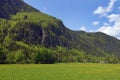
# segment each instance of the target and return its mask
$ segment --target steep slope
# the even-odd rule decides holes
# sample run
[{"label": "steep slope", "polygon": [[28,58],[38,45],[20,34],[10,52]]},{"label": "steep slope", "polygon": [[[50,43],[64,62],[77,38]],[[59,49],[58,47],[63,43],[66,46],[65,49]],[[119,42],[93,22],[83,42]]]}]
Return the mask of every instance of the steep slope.
[{"label": "steep slope", "polygon": [[[34,12],[28,13],[24,12],[26,13],[18,13],[15,15],[11,17],[12,18],[8,20],[6,24],[8,23],[9,25],[8,29],[6,30],[8,30],[6,36],[8,36],[13,40],[18,41],[22,41],[27,44],[35,44],[44,45],[46,47],[52,47],[61,46],[70,48],[75,47],[72,45],[78,45],[74,42],[78,42],[77,35],[79,35],[70,30],[65,27],[61,21],[55,18],[42,13]],[[2,23],[1,21],[1,25],[2,27]],[[3,24],[4,26],[4,23]],[[3,28],[4,30],[4,27]]]},{"label": "steep slope", "polygon": [[39,11],[35,9],[23,2],[23,0],[0,0],[0,17],[3,18],[9,18],[10,15],[15,14],[18,12],[22,12],[27,11],[27,12],[34,11]]},{"label": "steep slope", "polygon": [[98,49],[103,50],[105,52],[110,54],[110,55],[114,54],[120,57],[120,53],[119,53],[120,51],[119,47],[120,49],[120,40],[117,39],[113,37],[100,32],[95,32],[97,33],[81,33],[80,37],[81,36],[88,44],[89,42],[89,46],[91,44],[92,45]]},{"label": "steep slope", "polygon": [[[6,36],[5,38],[9,36],[10,39],[14,41],[21,41],[25,43],[31,45],[29,44],[36,45],[41,45],[49,48],[52,47],[60,46],[65,47],[69,49],[75,48],[76,49],[81,49],[90,54],[92,54],[96,56],[104,56],[106,52],[107,53],[113,53],[118,55],[120,50],[120,41],[116,39],[115,38],[102,33],[88,33],[80,31],[72,31],[66,28],[61,21],[55,18],[42,13],[37,12],[33,12],[29,13],[23,12],[25,13],[18,13],[10,18],[8,22],[9,24],[9,26],[7,30]],[[1,24],[2,26],[2,23]],[[4,39],[3,40],[4,42]]]},{"label": "steep slope", "polygon": [[[119,59],[120,57],[120,40],[118,40],[115,38],[99,32],[95,33],[89,33],[82,31],[73,31],[65,27],[61,20],[57,19],[54,17],[42,13],[28,5],[21,0],[0,0],[0,11],[1,9],[0,16],[0,44],[4,49],[4,51],[7,55],[8,58],[10,52],[12,55],[13,53],[16,54],[16,52],[25,54],[25,56],[22,55],[22,57],[26,57],[26,59],[31,59],[31,56],[39,50],[40,46],[48,48],[53,50],[57,48],[60,46],[66,48],[68,51],[61,55],[66,55],[67,57],[73,55],[78,55],[77,58],[81,53],[88,55],[87,57],[87,59],[89,55],[100,57],[104,57],[113,55],[118,57]],[[74,51],[78,52],[76,50],[81,51],[77,54],[75,54],[75,52],[69,52],[72,54],[67,55],[69,50],[73,50],[71,49],[77,49]],[[65,51],[61,51],[56,53],[57,55]],[[73,59],[75,57],[72,57],[71,62]],[[58,62],[60,62],[59,59]]]}]

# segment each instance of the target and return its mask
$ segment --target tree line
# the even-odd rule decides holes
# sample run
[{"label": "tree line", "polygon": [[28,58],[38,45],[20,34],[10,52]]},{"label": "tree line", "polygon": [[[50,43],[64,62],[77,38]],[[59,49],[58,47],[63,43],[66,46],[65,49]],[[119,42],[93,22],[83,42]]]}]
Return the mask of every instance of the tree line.
[{"label": "tree line", "polygon": [[118,58],[113,55],[112,56],[108,55],[104,57],[96,56],[95,56],[88,54],[81,50],[71,49],[67,49],[63,47],[59,46],[56,47],[51,49],[39,46],[40,47],[33,46],[30,48],[31,47],[22,43],[21,44],[20,42],[21,46],[19,49],[9,52],[8,51],[10,50],[5,49],[2,47],[0,47],[0,63],[3,64],[22,64],[26,63],[31,64],[29,63],[40,64],[46,64],[61,63],[75,62],[86,63],[110,63],[114,64],[119,63],[119,62]]}]

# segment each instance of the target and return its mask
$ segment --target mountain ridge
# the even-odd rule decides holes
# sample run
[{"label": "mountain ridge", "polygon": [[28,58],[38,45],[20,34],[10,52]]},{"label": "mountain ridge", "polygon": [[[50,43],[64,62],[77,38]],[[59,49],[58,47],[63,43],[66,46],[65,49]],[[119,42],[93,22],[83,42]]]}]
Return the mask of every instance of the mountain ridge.
[{"label": "mountain ridge", "polygon": [[26,11],[27,12],[34,11],[38,11],[38,10],[32,7],[25,3],[24,2],[23,0],[0,0],[0,6],[1,4],[0,11],[1,9],[0,13],[0,17],[3,18],[9,18],[10,15],[8,14],[13,14],[13,15],[17,13],[17,12],[21,12]]},{"label": "mountain ridge", "polygon": [[[69,51],[73,49],[80,51],[79,54],[80,55],[83,53],[85,53],[88,58],[89,55],[97,57],[103,57],[110,56],[108,57],[114,56],[119,59],[120,59],[120,53],[119,55],[120,49],[120,40],[117,39],[113,37],[100,32],[93,33],[89,33],[82,31],[75,31],[71,30],[64,26],[63,22],[60,20],[56,18],[40,12],[32,7],[23,2],[23,0],[0,0],[1,1],[0,4],[5,4],[0,6],[0,10],[4,11],[2,12],[4,13],[0,12],[0,18],[1,16],[0,23],[0,34],[1,38],[0,39],[0,43],[4,49],[5,54],[7,54],[6,58],[7,57],[11,54],[15,53],[19,51],[20,55],[23,53],[24,53],[22,56],[24,55],[28,59],[34,52],[37,53],[35,50],[37,49],[39,52],[39,48],[43,47],[54,50],[54,49],[58,48],[63,47],[61,53],[65,50],[63,48],[66,48],[67,51],[63,54],[62,55],[59,53],[58,53],[60,56],[65,55],[64,57],[67,57],[68,52]],[[69,56],[71,55],[73,56],[71,60],[74,59],[74,52],[70,52]],[[30,46],[33,48],[32,50],[30,47]],[[7,10],[6,8],[7,6]]]}]

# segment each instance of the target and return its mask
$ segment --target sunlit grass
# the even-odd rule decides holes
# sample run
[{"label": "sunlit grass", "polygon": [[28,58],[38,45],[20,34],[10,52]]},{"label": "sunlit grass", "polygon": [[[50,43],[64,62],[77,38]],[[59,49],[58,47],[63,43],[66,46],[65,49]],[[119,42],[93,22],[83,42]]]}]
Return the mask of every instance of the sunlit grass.
[{"label": "sunlit grass", "polygon": [[0,65],[0,80],[119,80],[120,78],[120,65],[118,64],[112,65],[114,64],[88,64],[73,63],[69,64],[20,64],[4,65]]}]

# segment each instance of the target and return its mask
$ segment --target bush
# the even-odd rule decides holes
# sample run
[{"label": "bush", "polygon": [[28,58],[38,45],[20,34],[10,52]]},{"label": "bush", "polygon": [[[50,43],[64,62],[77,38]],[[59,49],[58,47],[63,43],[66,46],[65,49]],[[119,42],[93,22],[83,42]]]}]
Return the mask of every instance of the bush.
[{"label": "bush", "polygon": [[55,62],[55,58],[52,50],[44,48],[42,49],[40,49],[35,55],[35,57],[34,62],[37,63],[47,64],[51,64]]},{"label": "bush", "polygon": [[9,53],[7,56],[6,63],[10,64],[14,64],[15,62],[15,57],[14,53]]}]

